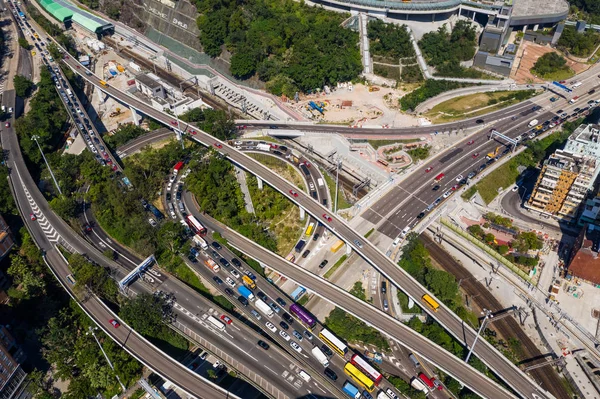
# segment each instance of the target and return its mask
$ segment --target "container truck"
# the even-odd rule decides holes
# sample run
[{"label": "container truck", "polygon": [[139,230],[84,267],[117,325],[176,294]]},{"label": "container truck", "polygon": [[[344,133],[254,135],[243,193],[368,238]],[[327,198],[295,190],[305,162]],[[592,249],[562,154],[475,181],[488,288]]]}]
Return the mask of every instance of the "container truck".
[{"label": "container truck", "polygon": [[247,287],[239,285],[237,289],[238,293],[244,297],[248,300],[252,302],[255,298],[253,294]]},{"label": "container truck", "polygon": [[320,347],[315,346],[311,351],[313,355],[324,367],[328,367],[329,363],[328,358],[319,348]]},{"label": "container truck", "polygon": [[256,146],[258,150],[269,152],[271,147],[270,146],[269,144],[264,144],[260,143]]},{"label": "container truck", "polygon": [[532,119],[534,120],[530,121],[528,126],[531,127],[536,126],[538,124],[538,120],[536,119]]},{"label": "container truck", "polygon": [[254,304],[257,309],[268,317],[270,318],[272,317],[274,313],[272,309],[265,302],[260,299],[257,299]]},{"label": "container truck", "polygon": [[361,395],[359,389],[348,381],[346,381],[342,388],[343,392],[349,397],[355,399],[359,399]]},{"label": "container truck", "polygon": [[214,327],[221,331],[225,330],[225,324],[223,323],[219,320],[212,316],[208,316],[207,321]]},{"label": "container truck", "polygon": [[[192,239],[195,244],[201,248],[205,250],[208,249],[208,246],[206,242],[200,235],[196,234]],[[188,225],[184,222],[184,223],[186,226]]]},{"label": "container truck", "polygon": [[295,247],[295,251],[298,252],[302,251],[306,243],[306,241],[304,240],[299,240]]},{"label": "container truck", "polygon": [[410,383],[413,388],[426,394],[428,393],[428,389],[427,388],[419,379],[415,378],[413,378]]},{"label": "container truck", "polygon": [[204,261],[205,265],[209,268],[215,273],[219,271],[220,269],[219,265],[214,262],[214,260],[210,259],[208,259]]}]

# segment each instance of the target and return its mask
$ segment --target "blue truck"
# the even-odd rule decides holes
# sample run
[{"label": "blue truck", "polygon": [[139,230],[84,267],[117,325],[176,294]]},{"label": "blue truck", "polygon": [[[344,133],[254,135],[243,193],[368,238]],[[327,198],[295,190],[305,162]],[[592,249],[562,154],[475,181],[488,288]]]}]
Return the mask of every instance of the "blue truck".
[{"label": "blue truck", "polygon": [[240,285],[237,289],[238,293],[250,301],[252,301],[254,300],[254,296],[253,294],[247,287]]},{"label": "blue truck", "polygon": [[355,386],[348,381],[346,381],[342,388],[342,390],[345,394],[351,398],[355,399],[359,399],[361,395],[360,390]]},{"label": "blue truck", "polygon": [[300,297],[306,293],[306,289],[304,287],[300,286],[299,286],[292,292],[291,296],[294,301],[297,301]]}]

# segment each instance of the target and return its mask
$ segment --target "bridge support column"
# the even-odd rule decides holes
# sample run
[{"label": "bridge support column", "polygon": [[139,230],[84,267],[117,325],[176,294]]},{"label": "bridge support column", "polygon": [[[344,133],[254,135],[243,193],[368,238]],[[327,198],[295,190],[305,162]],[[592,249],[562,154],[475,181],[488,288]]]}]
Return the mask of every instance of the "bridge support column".
[{"label": "bridge support column", "polygon": [[300,207],[299,210],[300,208],[300,220],[302,221],[304,220],[306,216],[306,212],[304,208]]},{"label": "bridge support column", "polygon": [[258,188],[259,190],[263,190],[263,180],[259,177],[257,175],[256,179],[257,177]]},{"label": "bridge support column", "polygon": [[108,94],[104,93],[102,90],[96,89],[97,90],[93,90],[97,93],[99,101],[99,104],[104,104],[107,98],[108,98]]},{"label": "bridge support column", "polygon": [[137,126],[141,125],[140,124],[141,117],[138,114],[136,109],[132,107],[130,107],[130,111],[131,109],[133,123]]},{"label": "bridge support column", "polygon": [[348,245],[346,243],[346,255],[350,255],[352,251],[352,248]]},{"label": "bridge support column", "polygon": [[535,24],[533,28],[533,31],[536,32],[538,30],[539,26],[539,24]]}]

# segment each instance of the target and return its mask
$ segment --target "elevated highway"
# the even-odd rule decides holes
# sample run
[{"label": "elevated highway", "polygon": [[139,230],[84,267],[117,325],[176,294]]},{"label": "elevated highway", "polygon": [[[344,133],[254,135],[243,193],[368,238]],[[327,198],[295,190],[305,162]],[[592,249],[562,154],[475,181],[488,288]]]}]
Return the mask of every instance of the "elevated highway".
[{"label": "elevated highway", "polygon": [[[93,75],[87,76],[82,65],[68,55],[63,61],[85,80],[109,95],[168,126],[179,126],[182,132],[188,134],[196,141],[206,146],[214,148],[239,166],[256,175],[325,224],[333,233],[342,239],[354,250],[387,278],[419,303],[424,294],[431,294],[414,279],[398,267],[378,249],[348,226],[345,221],[329,214],[329,210],[264,166],[237,150],[203,132],[195,126],[181,122],[180,124],[169,115],[159,111],[131,96],[106,84],[101,83],[99,78]],[[296,270],[296,266],[276,257],[271,266],[311,290],[325,296],[341,307],[354,314],[406,346],[411,348],[482,396],[489,398],[510,398],[514,396],[503,388],[471,367],[381,311],[332,286],[321,278]],[[483,339],[475,349],[475,354],[521,396],[534,399],[548,398],[553,397],[538,387],[533,381]],[[468,346],[472,344],[477,333],[442,304],[436,313],[425,307],[430,315],[440,323],[461,342]],[[294,190],[298,193],[297,197],[290,194],[290,190]]]}]

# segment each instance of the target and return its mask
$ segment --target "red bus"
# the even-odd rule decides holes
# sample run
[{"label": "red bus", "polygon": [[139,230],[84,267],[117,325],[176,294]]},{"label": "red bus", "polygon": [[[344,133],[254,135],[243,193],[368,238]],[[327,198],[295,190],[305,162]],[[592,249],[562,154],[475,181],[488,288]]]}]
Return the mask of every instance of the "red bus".
[{"label": "red bus", "polygon": [[176,175],[181,169],[184,165],[185,164],[181,161],[179,162],[174,166],[174,170],[173,170]]},{"label": "red bus", "polygon": [[434,388],[434,384],[433,383],[424,373],[420,373],[418,376],[420,380],[430,388]]},{"label": "red bus", "polygon": [[439,182],[440,181],[445,177],[445,174],[443,173],[441,173],[435,177],[435,181]]},{"label": "red bus", "polygon": [[197,234],[202,235],[206,234],[206,228],[192,215],[190,215],[186,217],[187,224],[193,232]]},{"label": "red bus", "polygon": [[354,354],[351,359],[351,363],[359,369],[364,373],[372,380],[378,386],[382,379],[382,375],[365,360],[361,356]]}]

